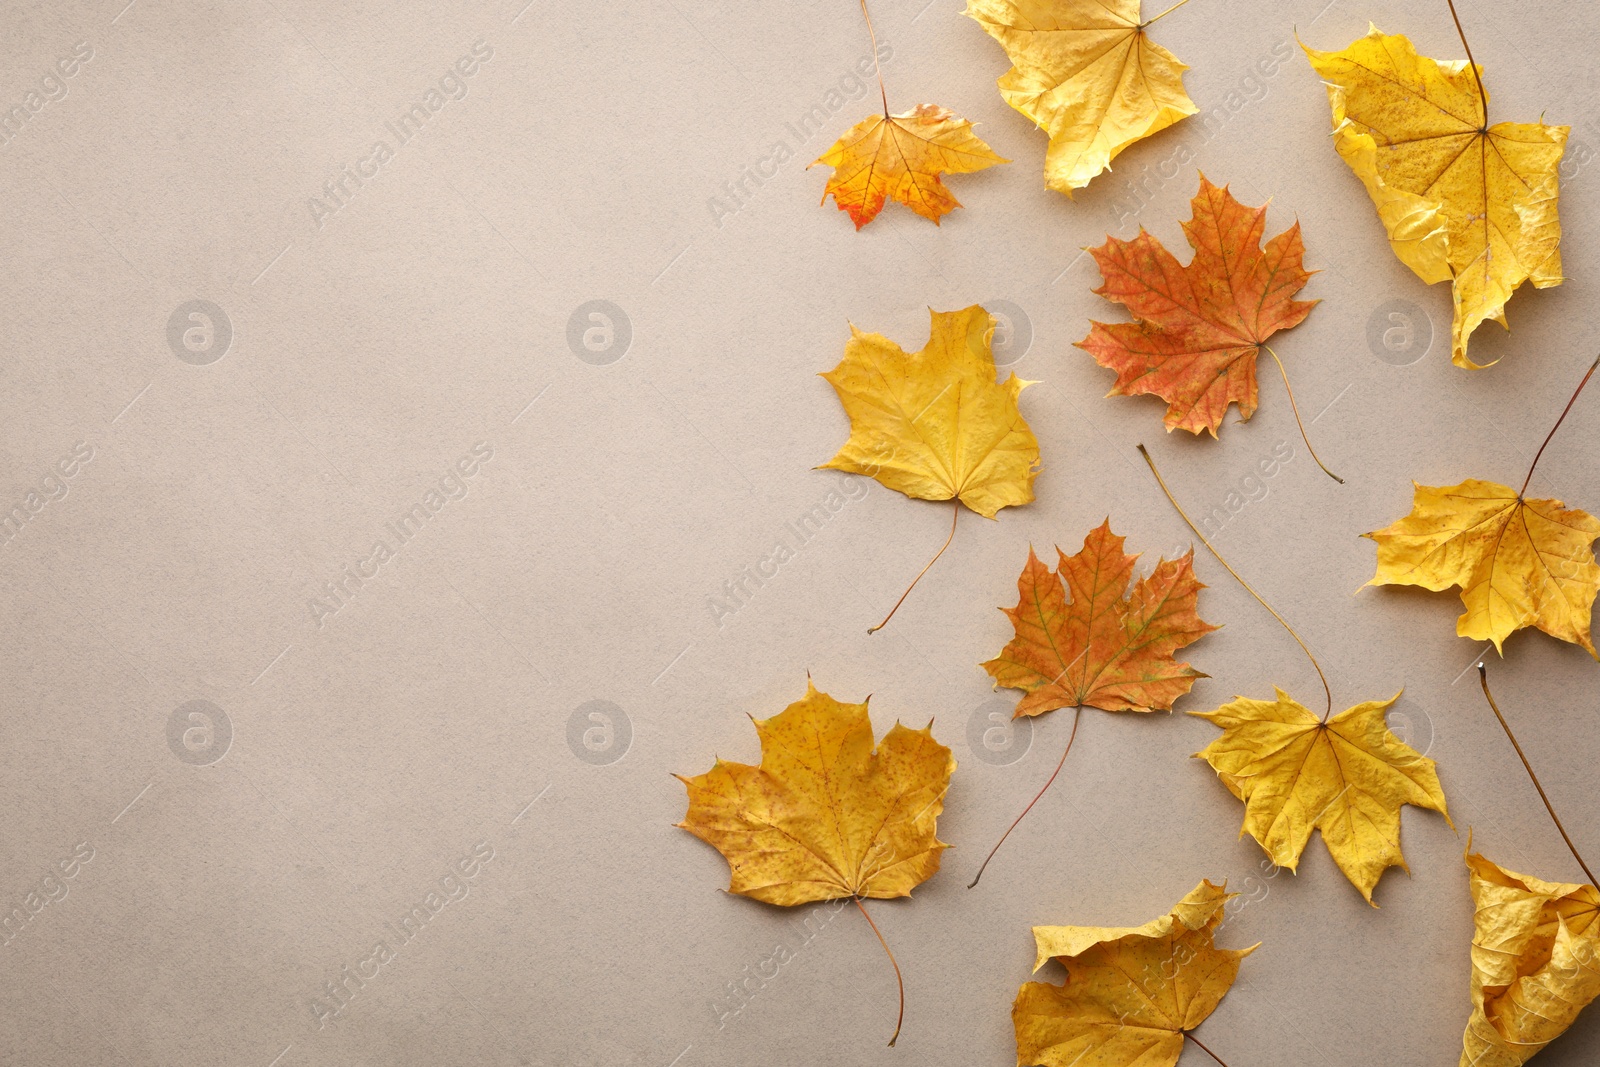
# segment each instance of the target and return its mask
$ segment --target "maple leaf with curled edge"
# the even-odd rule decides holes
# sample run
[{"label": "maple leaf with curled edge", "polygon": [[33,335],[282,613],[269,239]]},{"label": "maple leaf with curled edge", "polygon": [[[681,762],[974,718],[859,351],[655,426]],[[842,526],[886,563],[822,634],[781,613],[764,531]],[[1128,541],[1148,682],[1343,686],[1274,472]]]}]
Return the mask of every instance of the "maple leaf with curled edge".
[{"label": "maple leaf with curled edge", "polygon": [[1597,655],[1591,634],[1592,607],[1600,586],[1600,570],[1591,547],[1600,534],[1600,519],[1553,499],[1528,499],[1510,487],[1471,478],[1448,488],[1415,484],[1412,513],[1384,529],[1362,534],[1378,544],[1376,573],[1367,585],[1416,585],[1436,592],[1459,586],[1465,610],[1456,623],[1458,636],[1490,641],[1500,650],[1504,639],[1517,629],[1532,626]]},{"label": "maple leaf with curled edge", "polygon": [[1216,948],[1213,936],[1224,918],[1225,903],[1235,895],[1205,879],[1164,916],[1134,928],[1034,926],[1037,954],[1035,972],[1053,958],[1064,966],[1068,976],[1062,985],[1031,981],[1021,986],[1011,1011],[1018,1049],[1017,1064],[1045,1067],[1174,1067],[1179,1061],[1187,1034],[1211,1016],[1236,979],[1241,961],[1259,946],[1238,950]]},{"label": "maple leaf with curled edge", "polygon": [[1143,229],[1131,241],[1109,236],[1105,244],[1091,250],[1105,282],[1095,293],[1125,305],[1137,321],[1113,324],[1093,322],[1089,336],[1076,344],[1118,375],[1110,395],[1153,394],[1168,402],[1164,424],[1170,430],[1209,431],[1214,438],[1230,405],[1237,402],[1242,419],[1249,419],[1258,405],[1256,362],[1263,343],[1276,332],[1300,324],[1317,302],[1292,299],[1311,277],[1301,266],[1304,251],[1298,222],[1262,245],[1266,208],[1247,208],[1202,176],[1191,220],[1182,224],[1195,257],[1184,267],[1162,244]]},{"label": "maple leaf with curled edge", "polygon": [[1108,519],[1086,536],[1082,550],[1070,557],[1058,548],[1058,569],[1053,573],[1032,550],[1018,581],[1019,601],[1015,608],[1003,609],[1014,626],[1014,636],[998,656],[981,664],[998,685],[1025,691],[1014,716],[1035,715],[1059,708],[1088,705],[1109,711],[1170,710],[1173,702],[1206,675],[1173,658],[1176,651],[1219,628],[1200,619],[1196,612],[1198,591],[1205,586],[1193,575],[1193,550],[1174,560],[1161,560],[1151,574],[1133,583],[1135,556],[1123,553],[1124,538],[1112,533]]},{"label": "maple leaf with curled edge", "polygon": [[824,203],[830,194],[859,229],[875,218],[889,198],[897,201],[938,225],[942,216],[961,206],[939,175],[975,172],[1006,161],[972,132],[972,123],[937,105],[924,104],[900,115],[874,115],[858,123],[808,167],[823,164],[835,168],[822,197]]},{"label": "maple leaf with curled edge", "polygon": [[1549,882],[1503,869],[1478,853],[1466,855],[1475,910],[1471,958],[1471,994],[1474,1009],[1464,1032],[1460,1067],[1518,1067],[1567,1030],[1586,1006],[1600,996],[1600,894],[1594,886]]},{"label": "maple leaf with curled edge", "polygon": [[1384,35],[1375,26],[1343,51],[1323,52],[1302,45],[1314,69],[1327,82],[1336,150],[1367,188],[1396,256],[1427,284],[1451,280],[1453,301],[1452,360],[1458,367],[1479,368],[1467,355],[1469,335],[1487,318],[1506,326],[1504,309],[1514,290],[1527,280],[1542,289],[1562,282],[1558,204],[1559,166],[1570,128],[1539,123],[1489,123],[1480,70],[1466,61],[1442,62],[1419,55],[1405,35]]},{"label": "maple leaf with curled edge", "polygon": [[1449,815],[1433,761],[1411,749],[1386,728],[1385,713],[1396,698],[1361,703],[1323,721],[1280,689],[1272,702],[1241,697],[1210,712],[1189,712],[1221,728],[1224,734],[1195,756],[1209,762],[1229,791],[1246,804],[1241,836],[1251,834],[1276,865],[1294,870],[1313,830],[1319,830],[1334,861],[1370,904],[1375,886],[1388,866],[1405,866],[1400,846],[1400,808],[1407,803]]},{"label": "maple leaf with curled edge", "polygon": [[997,81],[1004,100],[1050,135],[1045,164],[1046,186],[1069,195],[1105,170],[1122,150],[1198,111],[1182,85],[1182,72],[1189,69],[1171,53],[1148,39],[1139,0],[969,0],[965,12],[1002,46],[1014,65]]}]

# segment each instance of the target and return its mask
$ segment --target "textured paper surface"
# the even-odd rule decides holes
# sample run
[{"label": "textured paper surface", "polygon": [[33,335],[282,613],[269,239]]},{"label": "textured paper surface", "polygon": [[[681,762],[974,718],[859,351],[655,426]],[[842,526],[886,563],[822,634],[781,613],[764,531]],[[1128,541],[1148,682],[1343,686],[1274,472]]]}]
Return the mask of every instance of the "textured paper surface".
[{"label": "textured paper surface", "polygon": [[[1584,4],[1460,5],[1499,118],[1573,125],[1562,190],[1566,285],[1511,300],[1512,335],[1484,326],[1472,352],[1504,363],[1475,374],[1448,365],[1449,296],[1396,262],[1360,184],[1331,149],[1325,93],[1292,39],[1341,48],[1373,22],[1445,60],[1462,55],[1444,3],[1197,0],[1156,24],[1202,113],[1131,149],[1073,201],[1042,187],[1043,136],[998,97],[1005,56],[953,0],[874,3],[892,108],[933,101],[960,112],[1011,165],[949,179],[964,207],[935,227],[894,204],[858,235],[803,165],[877,105],[861,13],[851,2],[435,3],[7,3],[0,17],[0,108],[21,108],[0,151],[3,505],[27,516],[0,548],[5,694],[0,722],[0,905],[26,912],[0,944],[0,1062],[21,1064],[490,1065],[1006,1064],[1015,1055],[1008,1007],[1032,960],[1032,924],[1136,925],[1207,877],[1242,893],[1218,942],[1262,943],[1203,1036],[1230,1063],[1454,1065],[1469,1005],[1466,828],[1498,863],[1556,881],[1580,877],[1477,691],[1453,596],[1368,588],[1374,550],[1357,536],[1407,512],[1411,485],[1480,477],[1515,484],[1595,349],[1600,207],[1594,10]],[[1460,837],[1432,813],[1404,813],[1405,873],[1386,874],[1371,910],[1313,840],[1298,875],[1266,871],[1233,799],[1194,753],[1216,730],[1184,716],[1086,714],[1069,767],[972,892],[963,887],[985,851],[1055,764],[1070,716],[1003,729],[1016,695],[992,692],[978,663],[998,652],[1027,545],[1073,549],[1107,514],[1147,565],[1191,542],[1133,450],[1143,440],[1216,543],[1320,651],[1341,707],[1406,688],[1389,721],[1438,764]],[[799,698],[807,672],[840,700],[871,698],[875,726],[934,724],[960,763],[940,826],[945,869],[907,900],[874,909],[907,975],[906,1029],[892,1051],[893,972],[854,908],[778,909],[727,896],[724,860],[681,830],[684,774],[758,755],[749,722]],[[1112,377],[1074,347],[1093,317],[1116,321],[1083,247],[1144,227],[1176,247],[1199,167],[1281,228],[1301,220],[1318,308],[1277,344],[1334,485],[1306,455],[1274,368],[1263,365],[1261,410],[1214,441],[1162,433],[1157,400],[1103,399]],[[865,636],[946,534],[949,506],[907,500],[867,480],[817,470],[848,434],[826,382],[853,324],[920,348],[928,314],[977,302],[1007,316],[1000,361],[1039,384],[1021,399],[1045,456],[1035,503],[988,521],[964,514],[953,545],[884,632]],[[1581,846],[1597,852],[1598,666],[1580,650],[1526,631],[1491,666],[1498,695]],[[1202,614],[1226,627],[1188,650],[1203,679],[1179,710],[1285,689],[1315,704],[1318,681],[1291,641],[1201,550]],[[1600,509],[1600,397],[1587,395],[1543,458],[1536,491]],[[1540,1056],[1545,1067],[1591,1063],[1600,1042],[1594,1014]]]}]

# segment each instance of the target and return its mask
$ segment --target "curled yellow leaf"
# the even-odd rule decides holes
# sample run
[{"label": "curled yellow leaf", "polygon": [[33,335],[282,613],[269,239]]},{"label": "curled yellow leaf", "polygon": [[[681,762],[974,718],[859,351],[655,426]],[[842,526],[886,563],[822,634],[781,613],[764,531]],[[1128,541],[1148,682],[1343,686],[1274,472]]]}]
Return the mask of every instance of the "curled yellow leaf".
[{"label": "curled yellow leaf", "polygon": [[1341,52],[1304,48],[1314,68],[1328,84],[1336,150],[1366,186],[1398,258],[1426,283],[1453,280],[1452,360],[1458,367],[1481,367],[1467,357],[1468,337],[1487,318],[1506,326],[1504,307],[1514,290],[1526,280],[1543,289],[1561,283],[1558,168],[1570,128],[1539,123],[1486,123],[1487,99],[1467,61],[1443,62],[1419,55],[1405,35],[1385,35],[1374,27]]},{"label": "curled yellow leaf", "polygon": [[1465,1030],[1459,1067],[1519,1067],[1570,1027],[1582,1010],[1600,995],[1600,894],[1594,886],[1549,882],[1508,871],[1477,853],[1466,856],[1475,908],[1471,984],[1473,1011]]}]

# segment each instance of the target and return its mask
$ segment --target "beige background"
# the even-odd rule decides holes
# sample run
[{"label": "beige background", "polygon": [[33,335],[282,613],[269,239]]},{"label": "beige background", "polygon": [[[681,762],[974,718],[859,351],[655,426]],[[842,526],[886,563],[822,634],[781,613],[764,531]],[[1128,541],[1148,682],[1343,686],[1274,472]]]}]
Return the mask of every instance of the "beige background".
[{"label": "beige background", "polygon": [[[1009,1005],[1031,962],[1032,923],[1142,923],[1206,876],[1246,891],[1220,940],[1262,946],[1202,1035],[1229,1063],[1453,1065],[1468,1007],[1466,836],[1506,866],[1562,880],[1579,876],[1477,691],[1453,596],[1366,589],[1374,549],[1356,536],[1407,511],[1409,481],[1517,480],[1595,349],[1600,210],[1592,4],[1461,5],[1500,118],[1573,125],[1562,198],[1567,284],[1511,301],[1512,335],[1486,325],[1472,351],[1506,361],[1478,374],[1448,365],[1448,291],[1424,287],[1390,255],[1366,196],[1328,144],[1325,94],[1298,51],[1267,77],[1255,65],[1293,38],[1340,48],[1375,21],[1444,59],[1462,54],[1443,3],[1198,0],[1157,25],[1212,128],[1194,118],[1134,149],[1075,201],[1042,188],[1044,138],[997,96],[1004,54],[951,0],[876,0],[891,105],[949,105],[1014,164],[950,182],[965,206],[937,228],[893,205],[858,235],[802,165],[877,105],[849,75],[869,45],[849,0],[659,0],[627,4],[100,0],[3,6],[0,107],[40,106],[0,150],[3,506],[44,505],[0,551],[5,692],[0,720],[0,904],[48,901],[0,947],[0,1061],[8,1064],[433,1065],[1009,1064]],[[1218,508],[1280,441],[1294,451],[1215,540],[1322,654],[1341,706],[1399,691],[1393,725],[1438,761],[1456,823],[1408,808],[1403,838],[1412,873],[1389,872],[1370,910],[1314,840],[1298,873],[1265,878],[1238,804],[1192,754],[1216,734],[1204,721],[1087,713],[1068,770],[971,893],[974,865],[1054,764],[1070,719],[1043,718],[1025,755],[982,747],[994,695],[977,663],[997,651],[1027,544],[1073,549],[1106,514],[1148,562],[1192,540],[1136,458],[1142,440],[1195,512]],[[941,824],[947,870],[876,915],[907,973],[906,1031],[889,1051],[895,986],[880,948],[854,910],[781,910],[726,896],[724,860],[680,830],[683,774],[757,753],[747,714],[769,716],[802,693],[807,669],[825,691],[871,702],[877,727],[928,720],[961,761]],[[1143,225],[1173,245],[1197,178],[1170,162],[1186,143],[1207,175],[1304,230],[1318,309],[1278,344],[1337,487],[1311,464],[1269,365],[1259,415],[1210,441],[1161,433],[1157,402],[1102,398],[1112,377],[1074,347],[1092,316],[1116,319],[1081,248]],[[864,636],[945,535],[947,509],[814,469],[845,439],[848,424],[824,381],[853,323],[919,347],[934,309],[999,299],[1021,308],[1032,344],[1013,369],[1040,382],[1022,401],[1044,449],[1037,502],[988,522],[966,514],[951,549],[884,633]],[[1580,650],[1527,631],[1491,664],[1499,695],[1581,844],[1600,857],[1596,664]],[[1313,703],[1317,680],[1287,635],[1205,556],[1203,614],[1227,627],[1189,650],[1203,680],[1180,711],[1282,686]],[[1545,455],[1535,489],[1600,508],[1600,396],[1588,395]],[[769,552],[787,523],[843,485],[857,495],[734,615],[716,621],[707,599]],[[432,891],[441,910],[319,1027],[324,992]],[[580,360],[567,341],[568,320],[588,300],[609,300],[628,319],[631,343]],[[1369,347],[1368,320],[1391,298],[1408,301],[1427,354]],[[225,353],[200,333],[170,345],[168,319],[192,299],[212,301],[232,328]],[[374,540],[443,481],[437,512],[387,561],[371,563]],[[1591,1063],[1600,1040],[1594,1012],[1540,1058],[1545,1067]],[[310,606],[348,565],[371,576],[333,612]],[[849,99],[808,139],[787,128],[841,85]],[[385,125],[421,102],[427,125],[402,145]],[[82,41],[93,53],[68,80],[41,82]],[[757,167],[736,212],[709,203]],[[335,200],[323,188],[347,167],[369,171]],[[734,1013],[730,982],[757,991]]]}]

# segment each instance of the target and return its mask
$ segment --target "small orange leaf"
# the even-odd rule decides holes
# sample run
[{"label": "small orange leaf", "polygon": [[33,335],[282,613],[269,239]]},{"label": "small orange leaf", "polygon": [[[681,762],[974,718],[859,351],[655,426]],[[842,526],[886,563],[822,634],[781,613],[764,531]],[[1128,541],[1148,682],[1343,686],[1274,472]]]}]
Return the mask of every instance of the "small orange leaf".
[{"label": "small orange leaf", "polygon": [[858,230],[876,216],[890,197],[938,224],[941,217],[960,205],[941,180],[940,174],[969,173],[1010,161],[999,156],[972,132],[972,123],[939,106],[924,104],[907,113],[891,116],[873,115],[853,127],[809,167],[824,163],[835,168],[822,197],[834,196],[837,206],[848,213]]},{"label": "small orange leaf", "polygon": [[1144,228],[1132,241],[1109,237],[1105,244],[1091,250],[1105,281],[1095,293],[1125,305],[1138,321],[1114,324],[1093,322],[1090,335],[1078,344],[1101,365],[1118,372],[1112,395],[1153,394],[1169,402],[1164,422],[1169,430],[1209,431],[1214,437],[1231,403],[1238,403],[1242,419],[1249,419],[1257,405],[1256,362],[1262,343],[1277,331],[1299,324],[1317,302],[1292,299],[1311,276],[1301,265],[1304,250],[1297,222],[1261,247],[1266,208],[1248,208],[1202,176],[1199,194],[1192,200],[1193,216],[1182,226],[1196,256],[1186,268]]},{"label": "small orange leaf", "polygon": [[1005,610],[1016,632],[999,656],[982,664],[999,685],[1026,691],[1014,714],[1033,715],[1060,708],[1087,705],[1110,711],[1170,710],[1174,700],[1190,691],[1194,680],[1208,676],[1172,659],[1175,652],[1219,627],[1203,622],[1196,613],[1198,591],[1205,586],[1193,576],[1192,550],[1176,560],[1161,560],[1152,573],[1129,588],[1137,555],[1123,554],[1124,538],[1112,534],[1108,519],[1086,537],[1082,551],[1071,557],[1057,549],[1060,564],[1054,573],[1031,552],[1018,582],[1018,607]]}]

